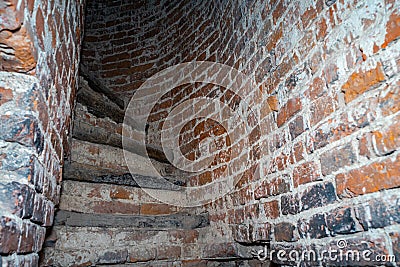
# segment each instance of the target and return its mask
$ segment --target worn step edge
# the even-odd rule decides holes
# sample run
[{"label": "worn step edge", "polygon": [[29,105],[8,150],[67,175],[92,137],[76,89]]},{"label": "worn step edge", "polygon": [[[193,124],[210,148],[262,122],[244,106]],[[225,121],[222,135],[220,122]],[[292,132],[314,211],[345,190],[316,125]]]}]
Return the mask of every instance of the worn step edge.
[{"label": "worn step edge", "polygon": [[73,227],[119,227],[142,228],[149,228],[153,230],[158,229],[196,229],[205,227],[209,225],[209,217],[208,213],[203,213],[198,215],[194,215],[183,213],[179,213],[168,215],[147,216],[141,215],[124,215],[102,214],[89,214],[67,211],[61,210],[56,213],[54,221],[54,225],[63,225]]},{"label": "worn step edge", "polygon": [[[181,180],[185,179],[188,175],[188,173],[178,169],[169,163],[165,163],[119,148],[107,145],[84,141],[73,138],[71,146],[71,155],[69,161],[73,163],[83,164],[95,167],[96,168],[105,168],[114,169],[118,171],[125,170],[125,172],[131,171],[131,172],[147,176],[173,176]],[[131,162],[128,169],[127,161]]]},{"label": "worn step edge", "polygon": [[187,186],[185,182],[170,176],[160,176],[158,177],[127,173],[115,173],[115,170],[94,168],[88,165],[76,163],[68,163],[64,169],[63,179],[77,181],[95,183],[100,183],[129,186],[141,188],[158,189],[162,190],[177,191],[183,190],[182,187]]}]

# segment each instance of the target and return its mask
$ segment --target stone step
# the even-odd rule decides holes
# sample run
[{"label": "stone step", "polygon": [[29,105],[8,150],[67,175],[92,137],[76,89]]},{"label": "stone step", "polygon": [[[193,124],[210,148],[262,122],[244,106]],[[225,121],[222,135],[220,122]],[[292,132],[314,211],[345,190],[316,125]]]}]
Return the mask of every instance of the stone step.
[{"label": "stone step", "polygon": [[188,213],[191,209],[165,204],[148,194],[154,191],[158,193],[162,192],[169,195],[173,195],[175,191],[149,189],[144,190],[137,187],[116,185],[112,184],[92,183],[78,181],[66,180],[62,182],[62,192],[59,207],[60,210],[73,211],[83,213],[111,214],[152,215],[162,215],[171,214],[179,212],[184,212]]},{"label": "stone step", "polygon": [[[159,162],[155,160],[149,159],[140,155],[129,152],[125,152],[125,155],[123,149],[107,145],[94,143],[75,139],[73,139],[71,146],[71,155],[69,161],[67,161],[64,170],[65,179],[95,179],[90,177],[90,172],[94,172],[94,176],[109,175],[122,175],[130,173],[134,176],[139,178],[154,177],[173,179],[170,177],[174,177],[174,182],[180,184],[184,184],[187,178],[188,174],[172,166],[171,164]],[[126,163],[126,155],[129,155],[129,161],[135,164],[131,164],[129,169]]]},{"label": "stone step", "polygon": [[71,180],[88,182],[131,186],[134,187],[139,187],[155,189],[170,190],[178,191],[182,189],[181,187],[186,186],[186,181],[183,181],[171,176],[152,176],[137,174],[133,174],[129,172],[121,172],[121,170],[116,170],[105,168],[94,167],[87,164],[82,164],[75,162],[70,163],[66,163],[63,175],[63,180]]},{"label": "stone step", "polygon": [[205,227],[209,225],[209,220],[208,213],[198,214],[200,215],[194,215],[182,213],[178,213],[167,215],[126,215],[104,214],[90,214],[59,210],[56,214],[54,221],[54,225],[64,225],[68,227],[116,227],[120,228],[127,227],[131,229],[138,228],[143,228],[155,230],[182,229],[196,229]]},{"label": "stone step", "polygon": [[261,247],[248,247],[235,243],[216,241],[212,245],[199,242],[208,230],[207,228],[193,229],[174,229],[164,230],[140,229],[128,227],[86,227],[62,226],[58,225],[53,227],[52,234],[45,243],[41,258],[46,260],[40,266],[87,266],[124,264],[142,266],[220,266],[211,264],[211,262],[222,262],[248,259],[252,258],[251,250],[258,249]]}]

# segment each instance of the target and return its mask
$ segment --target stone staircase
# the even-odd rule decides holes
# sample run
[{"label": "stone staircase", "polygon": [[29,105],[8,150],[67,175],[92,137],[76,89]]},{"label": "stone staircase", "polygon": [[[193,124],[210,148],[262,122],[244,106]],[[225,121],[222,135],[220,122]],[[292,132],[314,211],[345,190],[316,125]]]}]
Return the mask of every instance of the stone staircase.
[{"label": "stone staircase", "polygon": [[[151,180],[153,178],[147,169],[139,167],[132,176],[127,171],[126,166],[120,165],[119,160],[122,150],[117,148],[78,140],[73,140],[70,162],[65,165],[63,186],[59,208],[54,220],[54,225],[45,243],[41,258],[41,266],[95,266],[99,265],[166,266],[237,266],[227,265],[226,260],[235,265],[236,260],[250,255],[246,249],[239,249],[237,245],[223,240],[213,240],[210,236],[211,232],[208,214],[201,209],[176,207],[161,202],[151,197],[135,183],[135,176]],[[157,167],[173,185],[186,185],[183,176],[165,163],[157,163]],[[149,181],[147,190],[162,190],[166,193],[176,191],[179,187],[158,188],[156,184]],[[92,154],[84,157],[80,154],[86,151],[92,151]],[[138,167],[141,159],[138,155]]]},{"label": "stone staircase", "polygon": [[[173,195],[181,186],[185,186],[188,176],[164,161],[156,151],[152,152],[153,157],[151,164],[142,155],[134,154],[129,158],[134,160],[134,167],[129,170],[125,163],[124,153],[120,139],[122,134],[121,117],[99,117],[100,112],[115,111],[119,109],[118,105],[109,101],[100,101],[103,96],[93,90],[84,83],[83,90],[78,91],[78,101],[75,112],[73,136],[69,153],[71,157],[64,163],[62,190],[60,202],[54,221],[54,225],[48,233],[41,255],[41,266],[216,266],[242,266],[243,261],[252,257],[248,248],[238,245],[229,240],[229,235],[219,237],[214,230],[210,217],[203,207],[195,208],[184,208],[165,204],[152,197],[141,188],[146,188],[147,192],[155,191]],[[89,96],[97,99],[95,107],[90,107],[91,102],[84,100]],[[159,179],[167,179],[170,183],[159,183]],[[127,133],[134,139],[136,133]]]}]

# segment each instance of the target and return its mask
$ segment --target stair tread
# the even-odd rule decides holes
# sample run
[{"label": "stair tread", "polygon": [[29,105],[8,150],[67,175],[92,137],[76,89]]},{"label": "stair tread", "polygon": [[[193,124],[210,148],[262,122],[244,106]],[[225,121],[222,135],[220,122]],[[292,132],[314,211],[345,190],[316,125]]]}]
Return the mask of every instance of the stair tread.
[{"label": "stair tread", "polygon": [[[84,164],[74,162],[72,163],[67,163],[64,173],[64,180],[69,180],[96,183],[111,184],[155,189],[179,191],[183,189],[181,187],[186,185],[186,182],[167,175],[165,176],[154,176],[131,173],[127,172],[124,170],[116,170],[105,168],[99,168]],[[166,180],[169,183],[165,183]]]},{"label": "stair tread", "polygon": [[125,227],[138,228],[165,229],[196,229],[205,227],[209,225],[209,220],[208,213],[193,215],[185,213],[178,213],[167,215],[126,215],[104,214],[92,214],[61,210],[57,212],[54,221],[54,225],[62,225],[74,227]]}]

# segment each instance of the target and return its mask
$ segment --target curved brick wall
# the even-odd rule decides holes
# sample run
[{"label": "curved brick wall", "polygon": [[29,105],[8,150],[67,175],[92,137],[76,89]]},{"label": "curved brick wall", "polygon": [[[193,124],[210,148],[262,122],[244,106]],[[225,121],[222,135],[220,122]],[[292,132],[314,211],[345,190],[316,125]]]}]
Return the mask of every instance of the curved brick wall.
[{"label": "curved brick wall", "polygon": [[0,3],[0,120],[0,207],[1,212],[0,223],[0,250],[2,266],[38,266],[39,258],[38,254],[42,247],[47,229],[52,225],[55,207],[59,203],[61,175],[64,158],[68,153],[68,141],[74,98],[80,51],[80,35],[82,24],[83,1],[15,1],[11,0]]},{"label": "curved brick wall", "polygon": [[210,58],[215,48],[209,50],[210,44],[218,45],[217,39],[220,34],[214,24],[219,22],[214,20],[216,8],[204,1],[136,1],[132,3],[121,1],[88,1],[87,6],[86,24],[82,58],[83,64],[87,65],[91,73],[116,92],[120,93],[122,98],[130,98],[132,92],[142,84],[148,77],[165,68],[181,62],[192,60],[196,58],[205,60]]}]

